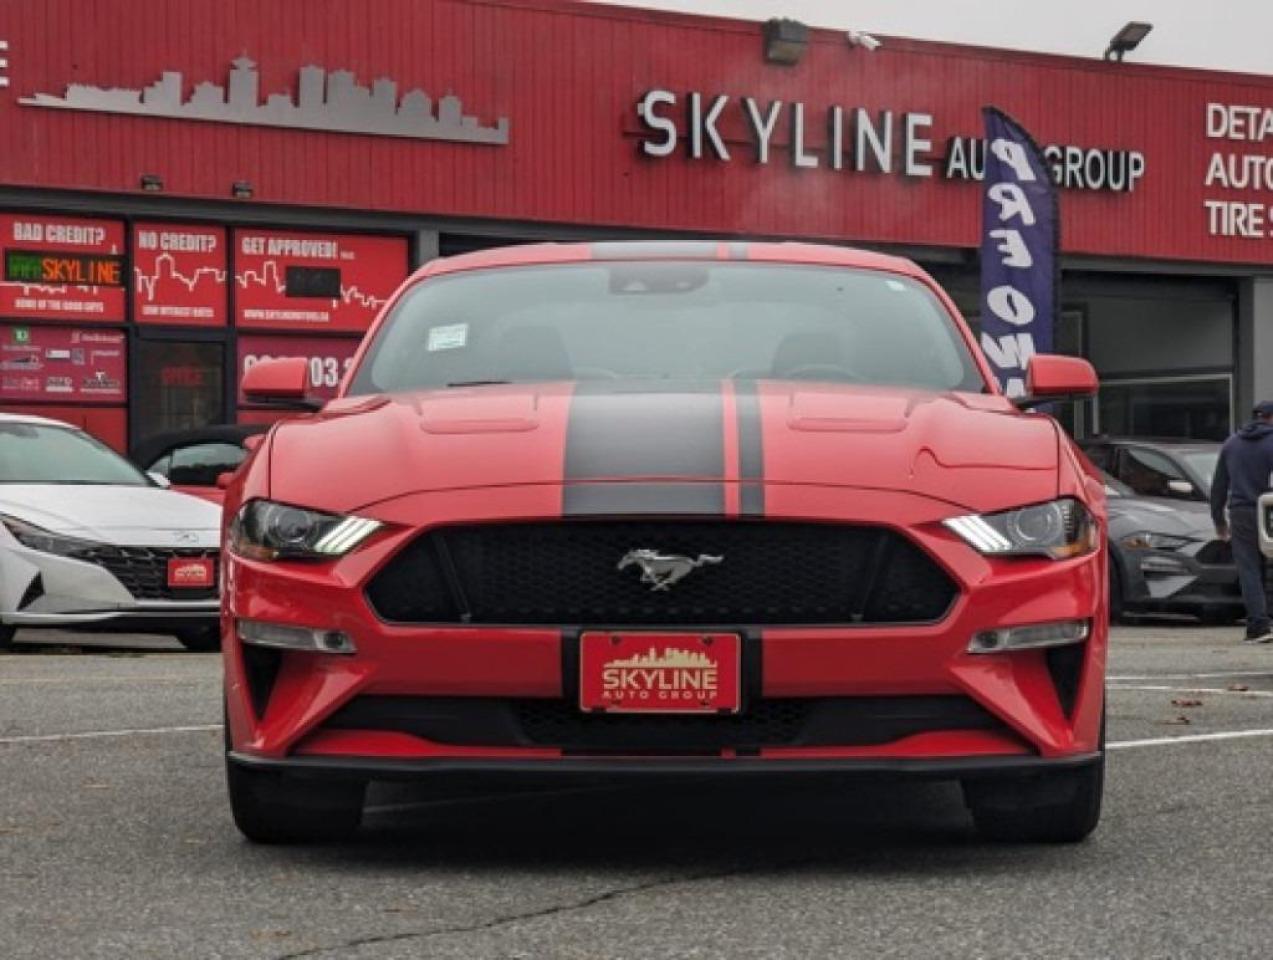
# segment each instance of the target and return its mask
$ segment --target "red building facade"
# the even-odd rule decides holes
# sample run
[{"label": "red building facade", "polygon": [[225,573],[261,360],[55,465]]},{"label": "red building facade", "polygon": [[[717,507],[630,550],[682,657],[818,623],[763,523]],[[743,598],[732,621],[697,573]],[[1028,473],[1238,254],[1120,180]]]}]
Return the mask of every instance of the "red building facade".
[{"label": "red building facade", "polygon": [[548,0],[370,0],[355,7],[332,0],[191,4],[173,0],[48,0],[0,15],[7,85],[0,87],[0,405],[44,410],[85,424],[119,447],[160,429],[263,414],[239,403],[237,377],[256,358],[289,353],[310,356],[315,390],[333,390],[359,336],[410,266],[441,253],[522,239],[685,234],[812,239],[895,249],[919,258],[974,311],[981,106],[1008,110],[1046,146],[1062,186],[1065,314],[1057,341],[1094,358],[1109,387],[1076,428],[1207,434],[1225,431],[1250,398],[1273,390],[1273,250],[1273,79],[994,51],[886,38],[877,52],[850,46],[841,33],[815,30],[798,65],[766,63],[759,24]]}]

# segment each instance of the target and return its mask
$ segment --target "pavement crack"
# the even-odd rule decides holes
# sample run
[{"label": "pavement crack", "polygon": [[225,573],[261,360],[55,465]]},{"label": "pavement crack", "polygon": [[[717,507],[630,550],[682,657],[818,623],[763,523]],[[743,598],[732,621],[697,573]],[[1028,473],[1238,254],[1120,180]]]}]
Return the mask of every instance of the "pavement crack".
[{"label": "pavement crack", "polygon": [[296,960],[349,950],[367,946],[481,932],[532,920],[585,910],[627,896],[642,893],[659,888],[738,876],[749,872],[755,867],[742,867],[733,869],[683,876],[667,877],[612,889],[575,901],[556,904],[529,911],[498,916],[481,922],[446,926],[432,929],[361,937],[331,945],[313,947],[280,955],[274,960]]}]

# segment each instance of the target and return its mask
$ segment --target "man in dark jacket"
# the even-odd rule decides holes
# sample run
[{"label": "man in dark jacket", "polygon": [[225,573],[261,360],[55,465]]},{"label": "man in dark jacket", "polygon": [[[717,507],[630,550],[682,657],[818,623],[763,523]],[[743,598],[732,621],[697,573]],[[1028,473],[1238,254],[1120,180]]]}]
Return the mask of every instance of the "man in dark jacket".
[{"label": "man in dark jacket", "polygon": [[1265,563],[1259,547],[1257,504],[1259,497],[1273,486],[1273,400],[1256,405],[1252,420],[1227,439],[1221,450],[1211,490],[1211,510],[1217,534],[1221,539],[1230,539],[1247,616],[1245,643],[1271,643],[1273,636],[1265,587]]}]

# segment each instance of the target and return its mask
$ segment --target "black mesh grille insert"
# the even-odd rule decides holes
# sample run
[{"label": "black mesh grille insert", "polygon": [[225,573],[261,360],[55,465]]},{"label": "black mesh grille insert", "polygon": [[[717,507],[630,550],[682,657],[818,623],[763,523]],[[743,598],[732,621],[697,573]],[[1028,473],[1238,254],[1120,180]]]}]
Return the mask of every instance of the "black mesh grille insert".
[{"label": "black mesh grille insert", "polygon": [[[403,549],[370,583],[366,594],[375,611],[387,621],[568,625],[830,624],[932,622],[946,614],[958,589],[935,562],[903,536],[882,528],[827,524],[756,521],[576,521],[441,528],[428,532]],[[638,548],[687,557],[720,556],[721,562],[698,567],[664,591],[642,582],[638,564],[618,569],[619,560]]]},{"label": "black mesh grille insert", "polygon": [[[173,558],[213,558],[215,570],[219,563],[217,551],[212,549],[177,549],[142,547],[124,547],[103,544],[76,550],[68,555],[75,559],[97,564],[105,568],[118,579],[134,598],[144,600],[192,600],[215,599],[218,595],[218,588],[170,588],[167,583],[168,559]],[[214,577],[214,584],[220,578]]]},{"label": "black mesh grille insert", "polygon": [[909,735],[936,730],[1005,730],[1004,725],[972,700],[959,696],[865,697],[760,699],[742,713],[730,715],[587,714],[565,699],[515,699],[382,696],[362,696],[348,703],[323,725],[329,729],[388,730],[407,733],[444,745],[551,747],[574,753],[640,752],[669,754],[783,746],[850,746],[888,743]]}]

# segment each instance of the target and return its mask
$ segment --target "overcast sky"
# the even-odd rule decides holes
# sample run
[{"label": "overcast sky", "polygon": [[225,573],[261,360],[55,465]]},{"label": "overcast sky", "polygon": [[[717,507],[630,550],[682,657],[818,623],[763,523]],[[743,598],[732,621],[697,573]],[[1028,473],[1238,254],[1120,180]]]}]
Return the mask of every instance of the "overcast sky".
[{"label": "overcast sky", "polygon": [[1155,28],[1128,60],[1273,74],[1273,0],[1063,0],[1057,3],[1040,0],[629,0],[626,5],[762,20],[785,15],[812,25],[926,39],[1099,57],[1113,34],[1130,19],[1151,22]]}]

